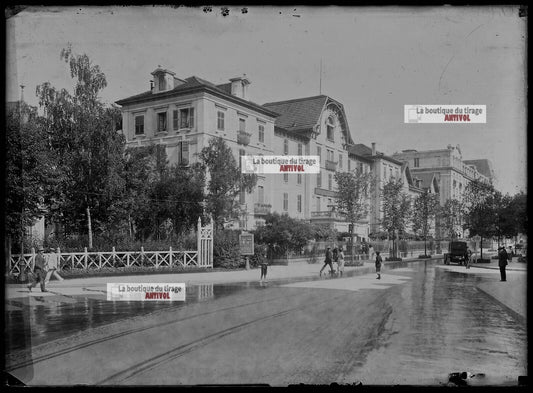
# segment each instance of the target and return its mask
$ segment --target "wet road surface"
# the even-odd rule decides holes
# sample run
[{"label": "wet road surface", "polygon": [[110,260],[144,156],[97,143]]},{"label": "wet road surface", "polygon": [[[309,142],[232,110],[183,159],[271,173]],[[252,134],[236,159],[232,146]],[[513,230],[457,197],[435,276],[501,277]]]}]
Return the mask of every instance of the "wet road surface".
[{"label": "wet road surface", "polygon": [[187,288],[187,302],[107,302],[103,293],[95,293],[82,298],[58,296],[28,303],[28,299],[12,299],[7,303],[8,347],[12,355],[8,364],[11,373],[27,384],[123,384],[128,385],[265,383],[278,386],[301,383],[316,384],[340,383],[437,385],[445,383],[449,373],[459,371],[485,374],[481,384],[497,385],[504,384],[515,385],[519,375],[527,375],[527,327],[515,319],[507,310],[475,287],[495,276],[468,275],[435,268],[435,262],[427,261],[388,271],[377,281],[374,274],[333,279],[287,280],[281,282],[204,285]]}]

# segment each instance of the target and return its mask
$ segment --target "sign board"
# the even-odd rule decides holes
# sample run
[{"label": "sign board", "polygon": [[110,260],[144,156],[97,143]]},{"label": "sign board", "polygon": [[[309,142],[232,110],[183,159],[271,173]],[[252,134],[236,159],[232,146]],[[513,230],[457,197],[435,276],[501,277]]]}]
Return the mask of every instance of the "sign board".
[{"label": "sign board", "polygon": [[240,251],[241,255],[254,255],[254,235],[249,233],[243,233],[239,235],[239,239]]}]

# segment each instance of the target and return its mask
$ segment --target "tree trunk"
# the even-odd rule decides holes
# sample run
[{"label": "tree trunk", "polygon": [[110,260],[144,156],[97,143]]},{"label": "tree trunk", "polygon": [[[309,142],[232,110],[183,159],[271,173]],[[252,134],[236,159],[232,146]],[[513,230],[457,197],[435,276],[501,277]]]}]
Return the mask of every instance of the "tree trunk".
[{"label": "tree trunk", "polygon": [[483,257],[482,250],[483,249],[482,245],[483,247],[483,238],[481,235],[480,246],[480,258],[482,261]]},{"label": "tree trunk", "polygon": [[87,211],[88,227],[89,246],[89,249],[92,249],[93,247],[92,229],[91,218],[90,210],[89,206],[87,206],[86,211]]}]

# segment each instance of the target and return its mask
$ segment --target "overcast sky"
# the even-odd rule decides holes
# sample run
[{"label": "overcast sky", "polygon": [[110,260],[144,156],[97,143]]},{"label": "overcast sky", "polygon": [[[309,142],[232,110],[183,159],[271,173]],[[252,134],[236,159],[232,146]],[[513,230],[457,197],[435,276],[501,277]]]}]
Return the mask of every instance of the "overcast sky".
[{"label": "overcast sky", "polygon": [[[208,13],[199,8],[146,7],[31,7],[7,20],[7,100],[20,98],[20,84],[25,85],[24,99],[36,106],[35,87],[48,80],[57,88],[72,89],[73,84],[66,64],[60,61],[59,52],[70,42],[75,53],[86,53],[94,63],[99,65],[107,78],[108,86],[102,93],[102,99],[109,103],[148,90],[152,71],[159,65],[175,72],[177,77],[184,78],[194,75],[218,84],[245,73],[252,83],[250,89],[251,99],[259,104],[320,94],[320,64],[322,60],[322,93],[344,104],[353,141],[369,145],[375,141],[378,150],[388,154],[405,149],[425,150],[446,148],[447,144],[460,145],[464,159],[488,158],[493,162],[498,190],[513,194],[526,188],[526,19],[518,17],[518,9],[513,7],[316,7],[248,7],[246,14],[238,7],[229,7],[229,15],[223,16],[218,6]],[[403,109],[405,104],[474,104],[487,106],[487,124],[404,124]]]}]

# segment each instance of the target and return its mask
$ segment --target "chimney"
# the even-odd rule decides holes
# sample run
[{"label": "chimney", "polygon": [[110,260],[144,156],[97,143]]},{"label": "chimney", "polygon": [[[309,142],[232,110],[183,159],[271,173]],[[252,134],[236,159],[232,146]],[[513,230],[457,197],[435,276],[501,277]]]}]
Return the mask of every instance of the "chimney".
[{"label": "chimney", "polygon": [[374,142],[371,143],[372,147],[372,156],[375,156],[376,154],[376,143]]},{"label": "chimney", "polygon": [[248,87],[251,83],[247,78],[245,73],[242,77],[240,77],[230,78],[231,86],[231,94],[237,97],[247,100],[249,100]]},{"label": "chimney", "polygon": [[23,102],[24,102],[24,89],[25,85],[20,85],[21,91],[20,101]]}]

